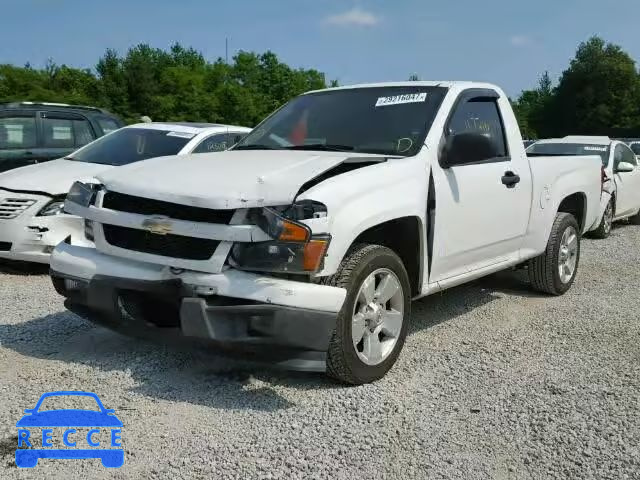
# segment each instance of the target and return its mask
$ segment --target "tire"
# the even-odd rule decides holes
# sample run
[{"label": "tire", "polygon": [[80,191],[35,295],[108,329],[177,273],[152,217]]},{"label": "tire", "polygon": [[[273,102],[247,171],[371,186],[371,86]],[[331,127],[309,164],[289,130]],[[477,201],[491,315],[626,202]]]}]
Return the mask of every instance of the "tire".
[{"label": "tire", "polygon": [[629,218],[629,222],[634,225],[640,225],[640,210],[638,213],[633,216]]},{"label": "tire", "polygon": [[[322,280],[322,284],[345,288],[347,293],[344,305],[338,315],[336,326],[330,342],[327,354],[327,374],[336,379],[349,384],[359,385],[372,382],[381,378],[389,371],[396,361],[403,346],[406,337],[410,315],[411,293],[409,278],[401,259],[390,249],[379,245],[367,244],[357,244],[350,249],[335,274]],[[375,294],[383,292],[378,288],[384,280],[395,287],[397,281],[400,288],[389,301],[382,305],[374,302],[368,303],[362,301],[373,292],[365,287],[365,281],[374,277]],[[393,329],[397,334],[386,337],[385,312],[390,312],[393,316]],[[367,352],[376,350],[375,345],[382,345],[380,355],[373,354],[367,360]],[[359,332],[355,328],[364,332],[361,340],[355,346]],[[377,318],[363,320],[363,313]],[[373,305],[370,309],[364,305]],[[398,315],[400,307],[403,311]],[[365,350],[367,344],[371,348]],[[368,293],[361,292],[361,288]]]},{"label": "tire", "polygon": [[[556,214],[545,252],[541,255],[528,261],[528,273],[532,288],[540,292],[558,296],[568,291],[574,281],[578,269],[580,254],[580,232],[578,223],[573,215],[561,212]],[[570,240],[571,233],[575,234],[575,252],[565,258],[570,258],[573,263],[573,270],[569,276],[567,270],[563,270],[564,279],[561,275],[560,271],[561,259],[561,248],[567,232]],[[564,259],[566,251],[562,251]]]},{"label": "tire", "polygon": [[613,209],[614,207],[612,198],[610,199],[605,209],[603,216],[599,225],[597,229],[592,231],[591,234],[594,238],[601,239],[605,239],[610,235],[612,227],[613,217]]}]

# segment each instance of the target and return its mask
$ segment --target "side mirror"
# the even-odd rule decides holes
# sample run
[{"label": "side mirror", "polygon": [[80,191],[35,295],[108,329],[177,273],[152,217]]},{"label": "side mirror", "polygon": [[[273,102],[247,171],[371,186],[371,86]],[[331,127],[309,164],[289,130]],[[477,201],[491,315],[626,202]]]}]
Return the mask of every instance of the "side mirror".
[{"label": "side mirror", "polygon": [[499,156],[495,144],[490,137],[479,133],[461,133],[448,136],[446,142],[440,161],[442,168],[448,168],[457,165],[471,164]]},{"label": "side mirror", "polygon": [[635,170],[635,166],[630,163],[626,162],[621,162],[617,165],[616,169],[616,173],[620,173],[631,172]]}]

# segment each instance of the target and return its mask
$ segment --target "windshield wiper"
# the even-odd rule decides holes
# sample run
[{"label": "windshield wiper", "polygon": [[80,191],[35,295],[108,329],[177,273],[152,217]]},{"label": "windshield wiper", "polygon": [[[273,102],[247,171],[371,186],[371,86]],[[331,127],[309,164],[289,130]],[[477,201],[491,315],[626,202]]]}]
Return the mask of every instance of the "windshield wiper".
[{"label": "windshield wiper", "polygon": [[338,152],[347,151],[353,151],[355,147],[351,146],[342,145],[322,144],[306,144],[302,145],[295,145],[284,147],[284,149],[289,150],[307,150],[330,151]]},{"label": "windshield wiper", "polygon": [[266,145],[256,144],[252,144],[248,145],[243,145],[237,146],[232,150],[274,150],[274,148]]}]

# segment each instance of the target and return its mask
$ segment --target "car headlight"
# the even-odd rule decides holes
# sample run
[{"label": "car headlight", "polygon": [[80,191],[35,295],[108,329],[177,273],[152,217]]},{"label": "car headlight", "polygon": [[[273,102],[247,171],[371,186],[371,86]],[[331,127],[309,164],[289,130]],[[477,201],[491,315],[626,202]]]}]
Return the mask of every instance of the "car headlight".
[{"label": "car headlight", "polygon": [[94,202],[99,186],[94,184],[87,184],[76,181],[72,186],[67,195],[66,201],[75,203],[84,207],[88,207]]},{"label": "car headlight", "polygon": [[269,235],[274,241],[247,243],[236,243],[231,252],[231,260],[236,268],[244,270],[286,273],[302,273],[311,274],[321,269],[331,238],[329,235],[312,235],[309,227],[285,215],[294,212],[300,213],[304,211],[294,206],[278,209],[266,208],[259,210],[255,210],[250,214],[251,220]]},{"label": "car headlight", "polygon": [[64,206],[65,202],[64,200],[54,200],[49,203],[43,208],[38,212],[37,216],[54,216],[63,213]]}]

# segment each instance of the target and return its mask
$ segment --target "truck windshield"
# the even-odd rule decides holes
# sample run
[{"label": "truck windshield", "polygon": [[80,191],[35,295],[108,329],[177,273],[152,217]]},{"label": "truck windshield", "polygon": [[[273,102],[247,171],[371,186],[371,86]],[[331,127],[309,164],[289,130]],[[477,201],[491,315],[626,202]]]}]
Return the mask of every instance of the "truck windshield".
[{"label": "truck windshield", "polygon": [[257,150],[261,149],[338,151],[379,154],[405,157],[417,154],[422,145],[446,92],[446,87],[400,86],[330,90],[298,96],[259,125],[233,149],[240,150]]},{"label": "truck windshield", "polygon": [[190,140],[189,135],[162,130],[139,128],[123,128],[96,140],[85,147],[64,158],[70,160],[109,165],[120,166],[155,157],[178,154],[181,150]]},{"label": "truck windshield", "polygon": [[640,156],[640,143],[634,143],[630,145],[631,150],[633,151],[635,155]]},{"label": "truck windshield", "polygon": [[605,168],[608,164],[610,148],[608,145],[581,144],[565,143],[550,143],[537,143],[529,147],[526,152],[528,156],[532,157],[539,156],[571,156],[594,155],[599,155]]}]

